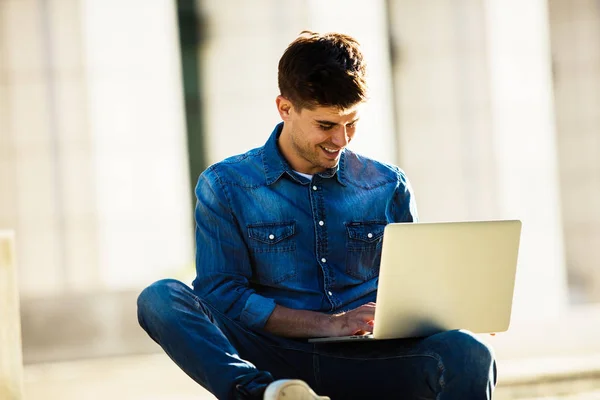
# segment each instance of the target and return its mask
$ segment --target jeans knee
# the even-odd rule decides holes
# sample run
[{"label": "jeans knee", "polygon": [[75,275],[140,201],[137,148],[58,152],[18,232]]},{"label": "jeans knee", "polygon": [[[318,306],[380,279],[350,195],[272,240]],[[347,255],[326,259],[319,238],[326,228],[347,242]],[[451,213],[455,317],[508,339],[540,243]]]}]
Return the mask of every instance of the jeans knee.
[{"label": "jeans knee", "polygon": [[462,359],[471,363],[475,363],[485,365],[491,365],[495,358],[493,350],[490,346],[486,344],[470,332],[462,330],[459,330],[448,332],[447,339],[455,349],[459,351]]},{"label": "jeans knee", "polygon": [[438,334],[431,337],[430,349],[438,354],[443,367],[442,378],[442,386],[444,391],[453,394],[452,398],[490,399],[497,380],[497,374],[494,353],[491,347],[486,344],[470,332],[462,330],[456,330]]},{"label": "jeans knee", "polygon": [[478,375],[486,378],[491,373],[495,375],[495,356],[492,348],[475,336],[470,332],[462,330],[456,330],[440,334],[439,338],[440,342],[440,355],[444,364],[454,372],[459,374]]},{"label": "jeans knee", "polygon": [[173,308],[174,301],[180,291],[187,286],[183,283],[173,279],[164,279],[156,282],[145,288],[139,295],[137,299],[137,309],[138,321],[143,328],[147,330],[147,325],[159,323],[169,317]]}]

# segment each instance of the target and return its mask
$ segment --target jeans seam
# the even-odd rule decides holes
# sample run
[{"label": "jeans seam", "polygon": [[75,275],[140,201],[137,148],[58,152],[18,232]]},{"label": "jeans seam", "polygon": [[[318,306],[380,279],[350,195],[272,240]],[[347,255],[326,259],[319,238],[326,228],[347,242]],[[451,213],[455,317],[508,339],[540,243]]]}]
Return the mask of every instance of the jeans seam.
[{"label": "jeans seam", "polygon": [[440,365],[441,359],[438,354],[432,353],[421,353],[400,355],[396,356],[376,357],[351,357],[339,356],[320,353],[321,357],[322,356],[340,359],[353,360],[367,361],[372,360],[385,360],[406,358],[417,357],[427,357],[435,359]]},{"label": "jeans seam", "polygon": [[435,399],[440,400],[441,396],[445,389],[445,371],[446,371],[442,358],[438,356],[438,369],[440,373],[440,376],[438,382],[440,386],[440,390],[437,395]]}]

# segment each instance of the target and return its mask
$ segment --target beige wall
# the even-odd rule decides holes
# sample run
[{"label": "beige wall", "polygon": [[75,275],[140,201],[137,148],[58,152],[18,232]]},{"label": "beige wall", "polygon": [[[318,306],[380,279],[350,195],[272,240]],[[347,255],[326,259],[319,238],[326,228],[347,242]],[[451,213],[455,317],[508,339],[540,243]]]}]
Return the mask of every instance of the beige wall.
[{"label": "beige wall", "polygon": [[81,34],[77,21],[78,3],[74,1],[48,2],[3,0],[0,4],[1,33],[0,38],[3,53],[0,59],[4,87],[0,91],[4,100],[2,107],[2,179],[0,183],[0,227],[17,230],[17,247],[21,264],[20,283],[23,294],[43,295],[59,291],[83,281],[93,282],[98,273],[95,240],[95,229],[97,216],[94,198],[91,166],[88,161],[91,151],[91,139],[87,126],[87,109],[83,106],[85,97],[84,76],[81,55]]},{"label": "beige wall", "polygon": [[20,260],[20,283],[22,296],[35,297],[68,292],[139,287],[193,261],[192,233],[177,32],[174,3],[170,1],[141,2],[66,0],[0,0],[0,228],[15,229]]},{"label": "beige wall", "polygon": [[568,272],[572,288],[573,302],[600,301],[600,2],[592,0],[581,0],[573,1],[551,0],[549,4],[554,74],[556,118],[557,124],[558,154],[560,162],[560,182]]},{"label": "beige wall", "polygon": [[93,164],[96,199],[99,204],[98,247],[101,281],[110,288],[138,288],[193,264],[193,219],[189,180],[179,46],[175,2],[170,0],[151,1],[135,0],[124,1],[118,0],[81,0],[82,10],[81,16],[84,45],[83,56],[86,68],[86,86],[88,90],[89,129],[93,140]]}]

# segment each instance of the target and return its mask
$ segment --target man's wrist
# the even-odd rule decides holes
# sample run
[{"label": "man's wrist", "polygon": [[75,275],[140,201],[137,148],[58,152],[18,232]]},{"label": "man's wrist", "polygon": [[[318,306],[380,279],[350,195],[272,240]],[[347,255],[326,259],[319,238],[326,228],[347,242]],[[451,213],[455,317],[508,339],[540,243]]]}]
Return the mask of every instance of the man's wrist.
[{"label": "man's wrist", "polygon": [[344,313],[340,313],[336,314],[324,314],[325,320],[321,326],[322,326],[324,330],[325,336],[338,336],[341,329],[341,321],[343,317]]}]

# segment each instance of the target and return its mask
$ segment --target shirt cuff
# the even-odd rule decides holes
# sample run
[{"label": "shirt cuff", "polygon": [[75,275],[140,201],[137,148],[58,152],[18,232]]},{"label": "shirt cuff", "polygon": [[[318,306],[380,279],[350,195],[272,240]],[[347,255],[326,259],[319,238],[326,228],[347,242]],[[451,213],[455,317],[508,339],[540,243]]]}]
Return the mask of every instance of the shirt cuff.
[{"label": "shirt cuff", "polygon": [[241,322],[253,329],[262,329],[273,311],[276,305],[275,301],[273,299],[269,299],[253,293],[248,298],[240,317]]}]

